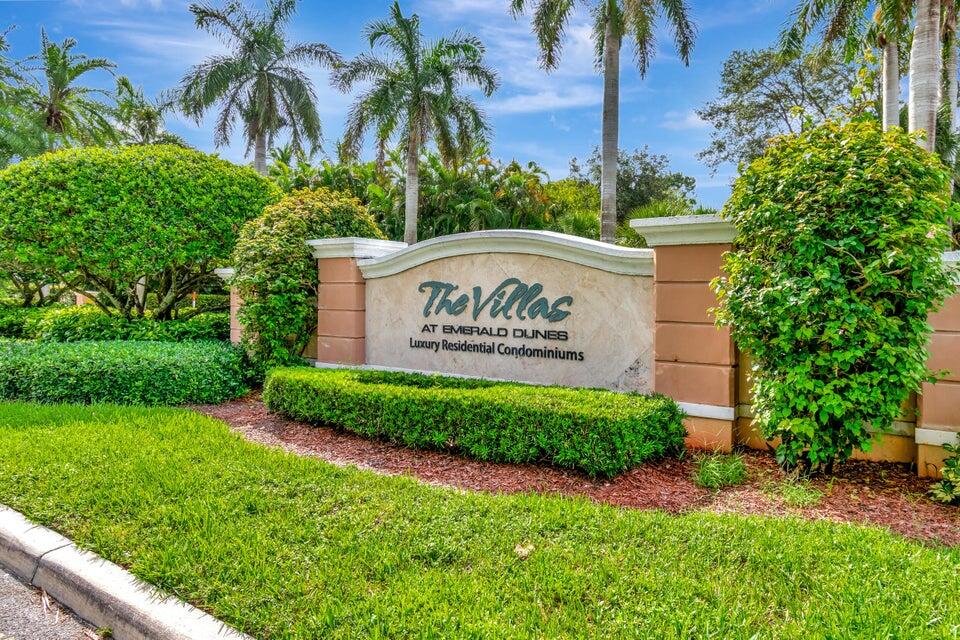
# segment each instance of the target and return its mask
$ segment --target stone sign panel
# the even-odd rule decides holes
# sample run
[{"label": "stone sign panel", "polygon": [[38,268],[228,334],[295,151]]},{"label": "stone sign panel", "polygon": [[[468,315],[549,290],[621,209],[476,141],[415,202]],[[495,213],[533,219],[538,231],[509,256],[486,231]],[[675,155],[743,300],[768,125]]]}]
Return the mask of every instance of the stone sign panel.
[{"label": "stone sign panel", "polygon": [[650,250],[618,248],[596,242],[541,232],[502,231],[456,236],[426,242],[383,257],[359,262],[366,286],[366,361],[368,365],[569,386],[599,386],[622,390],[651,391],[653,362],[653,295],[652,258]]}]

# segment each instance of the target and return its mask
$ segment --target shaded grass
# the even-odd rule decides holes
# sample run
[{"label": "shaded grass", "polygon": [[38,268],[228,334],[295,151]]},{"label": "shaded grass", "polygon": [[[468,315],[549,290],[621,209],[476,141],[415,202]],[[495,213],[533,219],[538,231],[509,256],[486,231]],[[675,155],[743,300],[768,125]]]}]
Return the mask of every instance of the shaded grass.
[{"label": "shaded grass", "polygon": [[717,490],[729,486],[734,486],[744,483],[747,478],[747,469],[743,456],[734,454],[702,454],[694,459],[694,480],[697,485],[708,489]]},{"label": "shaded grass", "polygon": [[248,443],[220,423],[185,410],[0,404],[0,500],[132,570],[135,574],[197,604],[230,623],[261,638],[394,637],[522,638],[531,637],[777,637],[948,637],[960,633],[960,550],[924,547],[876,529],[832,523],[697,513],[681,516],[618,509],[578,499],[536,496],[495,496],[429,487],[416,481],[341,468]]},{"label": "shaded grass", "polygon": [[770,496],[781,500],[785,505],[796,508],[812,507],[819,503],[824,494],[822,490],[812,485],[809,481],[802,479],[785,479],[764,486],[764,492]]}]

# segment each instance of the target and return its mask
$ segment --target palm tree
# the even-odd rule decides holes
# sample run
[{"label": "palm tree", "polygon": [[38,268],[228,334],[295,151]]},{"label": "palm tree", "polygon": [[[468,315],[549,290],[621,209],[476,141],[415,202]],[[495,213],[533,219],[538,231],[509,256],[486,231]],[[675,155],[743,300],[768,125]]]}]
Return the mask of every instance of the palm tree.
[{"label": "palm tree", "polygon": [[300,67],[304,64],[331,66],[339,61],[339,55],[323,43],[287,43],[284,28],[294,14],[297,0],[270,0],[265,12],[252,12],[238,0],[230,0],[221,10],[203,2],[189,6],[198,28],[218,36],[231,50],[229,55],[213,56],[190,70],[181,81],[179,96],[183,111],[199,121],[210,107],[218,105],[220,109],[215,126],[215,145],[228,145],[236,120],[243,122],[246,151],[254,150],[254,166],[262,175],[267,173],[267,149],[281,130],[289,128],[291,145],[296,149],[302,149],[306,141],[313,151],[321,141],[321,123],[316,107],[317,98],[311,81]]},{"label": "palm tree", "polygon": [[116,65],[103,58],[92,58],[72,52],[77,43],[74,39],[69,38],[58,44],[49,41],[45,31],[41,29],[41,52],[27,59],[26,70],[40,74],[40,80],[26,88],[29,93],[28,101],[35,116],[48,136],[48,148],[52,149],[59,142],[75,142],[87,145],[102,144],[116,140],[116,131],[110,119],[111,108],[96,97],[109,97],[109,92],[99,89],[80,86],[78,80],[87,73],[98,70],[112,71]]},{"label": "palm tree", "polygon": [[[899,125],[900,65],[900,46],[908,37],[908,28],[914,0],[803,0],[794,11],[792,24],[781,34],[780,49],[786,56],[795,57],[802,53],[805,41],[819,25],[824,25],[822,41],[827,45],[839,44],[843,49],[845,61],[849,62],[859,54],[863,45],[877,46],[882,52],[882,122],[885,129]],[[867,19],[868,12],[873,9],[872,21]]]},{"label": "palm tree", "polygon": [[909,131],[923,130],[927,134],[919,144],[930,152],[935,151],[936,125],[941,79],[941,57],[940,18],[941,0],[917,0],[916,15],[910,59],[909,102]]},{"label": "palm tree", "polygon": [[152,101],[144,96],[141,88],[133,86],[128,78],[121,76],[117,81],[115,114],[120,135],[124,143],[145,145],[154,144],[173,144],[179,146],[187,146],[186,142],[179,136],[164,130],[164,115],[175,107],[175,99],[168,95],[162,95],[159,99]]},{"label": "palm tree", "polygon": [[373,22],[364,30],[371,48],[381,45],[394,55],[388,58],[365,53],[336,70],[335,82],[345,93],[359,83],[369,83],[370,87],[358,96],[348,115],[344,143],[358,151],[366,133],[373,129],[378,146],[399,133],[405,148],[405,241],[413,245],[417,240],[420,153],[430,140],[435,140],[444,162],[451,163],[459,155],[469,151],[475,141],[484,139],[489,129],[485,116],[474,100],[459,91],[462,85],[476,85],[485,96],[491,96],[498,86],[497,74],[484,63],[485,46],[476,38],[458,32],[430,43],[424,42],[418,15],[404,17],[396,0],[387,19]]},{"label": "palm tree", "polygon": [[[598,65],[602,63],[604,83],[601,154],[602,160],[601,183],[601,240],[615,243],[617,222],[617,197],[616,193],[619,121],[620,50],[624,37],[633,37],[635,60],[641,75],[645,76],[656,50],[654,37],[655,21],[658,15],[665,16],[672,30],[673,38],[681,60],[688,65],[697,30],[689,18],[689,11],[685,0],[598,0],[593,9],[595,19],[594,36],[597,46]],[[576,4],[573,0],[511,0],[511,11],[516,18],[532,7],[532,26],[541,50],[541,66],[547,70],[556,68],[562,48],[564,31],[573,14]]]}]

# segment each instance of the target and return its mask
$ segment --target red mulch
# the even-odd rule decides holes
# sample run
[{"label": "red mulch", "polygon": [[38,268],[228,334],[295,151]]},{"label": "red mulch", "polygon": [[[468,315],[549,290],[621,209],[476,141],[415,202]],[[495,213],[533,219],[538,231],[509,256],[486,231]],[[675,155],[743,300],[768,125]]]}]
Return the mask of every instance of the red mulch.
[{"label": "red mulch", "polygon": [[283,418],[268,412],[256,394],[229,403],[194,407],[202,413],[225,422],[248,439],[340,465],[352,465],[386,474],[407,475],[432,484],[495,493],[534,492],[584,496],[597,501],[630,508],[659,509],[675,513],[698,509],[749,514],[785,515],[878,525],[910,538],[960,546],[960,509],[935,503],[925,496],[932,481],[918,477],[908,465],[851,461],[842,466],[833,478],[813,480],[811,484],[825,494],[815,507],[790,508],[766,488],[784,477],[769,452],[745,451],[750,480],[744,485],[713,492],[700,488],[692,481],[693,463],[689,457],[683,460],[668,459],[644,465],[606,481],[594,480],[576,472],[536,465],[481,462],[444,452],[417,450],[361,437],[335,428],[314,426]]}]

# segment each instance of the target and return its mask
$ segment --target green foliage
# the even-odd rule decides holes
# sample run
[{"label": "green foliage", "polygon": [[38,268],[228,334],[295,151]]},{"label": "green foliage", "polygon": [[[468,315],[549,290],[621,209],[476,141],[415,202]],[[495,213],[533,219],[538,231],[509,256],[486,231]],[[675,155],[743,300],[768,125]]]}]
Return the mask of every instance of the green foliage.
[{"label": "green foliage", "polygon": [[720,296],[719,323],[730,326],[740,348],[751,353],[755,419],[767,439],[781,438],[776,458],[787,469],[800,465],[802,471],[831,470],[834,460],[847,460],[856,449],[870,449],[874,430],[888,430],[907,394],[931,376],[926,368],[927,315],[954,289],[940,257],[947,244],[945,221],[949,196],[946,170],[937,158],[919,148],[912,137],[898,129],[883,133],[875,122],[855,122],[844,125],[830,122],[797,136],[780,138],[740,176],[723,213],[737,228],[736,250],[726,255],[725,270],[729,277],[714,282]]},{"label": "green foliage", "polygon": [[59,342],[126,340],[175,342],[195,340],[229,340],[229,313],[206,313],[183,320],[173,319],[162,321],[149,317],[127,319],[123,317],[109,315],[91,306],[84,306],[48,310],[36,317],[31,326],[31,334],[22,336],[44,341]]},{"label": "green foliage", "polygon": [[739,455],[705,454],[697,457],[695,461],[694,479],[697,485],[708,489],[717,490],[729,486],[743,484],[747,477],[747,469],[743,457]]},{"label": "green foliage", "polygon": [[0,306],[0,338],[13,339],[32,339],[36,331],[36,323],[47,313],[49,309],[33,307],[20,307]]},{"label": "green foliage", "polygon": [[47,403],[101,403],[160,405],[176,405],[188,403],[220,403],[247,392],[242,352],[231,345],[220,342],[189,342],[177,343],[122,341],[92,341],[69,343],[34,342],[0,342],[0,398]]},{"label": "green foliage", "polygon": [[797,478],[789,478],[778,482],[767,484],[763,489],[765,493],[779,499],[786,505],[793,508],[807,508],[817,505],[823,497],[824,493],[805,479]]},{"label": "green foliage", "polygon": [[218,280],[212,270],[229,256],[241,225],[256,216],[279,195],[274,185],[254,172],[209,155],[179,147],[156,145],[109,149],[91,148],[65,150],[22,161],[0,172],[0,274],[24,264],[45,274],[50,282],[65,282],[72,291],[95,291],[94,298],[100,307],[127,317],[144,314],[136,283],[145,277],[146,291],[156,294],[160,302],[154,314],[164,320],[190,293]]},{"label": "green foliage", "polygon": [[[695,179],[678,172],[669,171],[669,158],[665,155],[652,154],[646,146],[631,153],[621,149],[618,155],[617,186],[617,218],[620,223],[628,220],[632,211],[649,203],[675,197],[689,199],[695,185]],[[599,185],[602,165],[599,148],[595,148],[591,156],[587,159],[585,168],[581,167],[577,159],[573,158],[570,163],[570,179]]]},{"label": "green foliage", "polygon": [[916,542],[877,528],[815,520],[718,514],[698,509],[682,514],[614,507],[584,499],[529,493],[499,495],[434,486],[414,480],[340,466],[249,442],[220,422],[184,409],[20,404],[0,404],[0,501],[166,591],[185,599],[252,637],[291,640],[378,638],[598,638],[741,638],[789,640],[860,637],[941,640],[954,636],[960,616],[960,549]]},{"label": "green foliage", "polygon": [[945,444],[944,449],[953,455],[946,458],[941,471],[942,479],[931,487],[930,494],[936,500],[943,503],[960,505],[960,446]]},{"label": "green foliage", "polygon": [[410,447],[454,450],[479,459],[512,462],[541,462],[583,471],[592,476],[612,476],[649,460],[679,453],[683,448],[684,429],[680,408],[669,398],[595,390],[558,388],[401,373],[296,368],[273,370],[264,385],[264,401],[271,410],[312,423],[336,425],[361,435],[384,438]]},{"label": "green foliage", "polygon": [[233,257],[233,264],[236,272],[232,282],[243,302],[238,317],[245,328],[244,342],[252,352],[254,363],[263,369],[273,366],[298,362],[316,323],[316,263],[306,242],[310,239],[347,237],[384,238],[373,218],[359,201],[347,195],[322,188],[314,190],[301,190],[288,195],[279,202],[266,208],[261,215],[243,227]]}]

